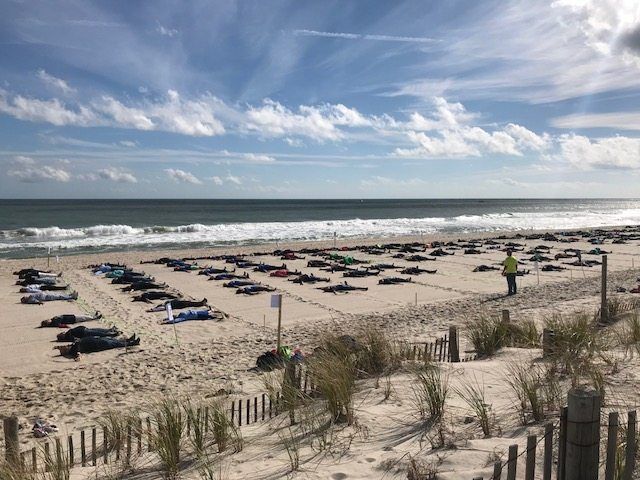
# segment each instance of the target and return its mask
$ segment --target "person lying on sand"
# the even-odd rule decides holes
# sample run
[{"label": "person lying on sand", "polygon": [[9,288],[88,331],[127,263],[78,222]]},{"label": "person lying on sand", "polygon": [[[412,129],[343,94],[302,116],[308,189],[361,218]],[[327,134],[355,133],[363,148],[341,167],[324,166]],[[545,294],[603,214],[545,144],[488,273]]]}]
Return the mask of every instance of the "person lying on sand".
[{"label": "person lying on sand", "polygon": [[203,269],[198,272],[198,275],[206,275],[225,274],[232,273],[236,271],[236,269],[231,270],[227,270],[227,267],[221,268],[208,267]]},{"label": "person lying on sand", "polygon": [[473,269],[473,272],[482,272],[491,271],[500,270],[500,268],[493,266],[486,265],[482,264],[483,265],[479,265]]},{"label": "person lying on sand", "polygon": [[139,282],[134,282],[128,286],[121,289],[123,292],[143,290],[160,289],[166,288],[166,284],[159,284],[149,281],[141,281]]},{"label": "person lying on sand", "polygon": [[370,267],[371,269],[380,270],[397,269],[402,267],[396,266],[395,264],[391,264],[380,263],[373,265]]},{"label": "person lying on sand", "polygon": [[218,281],[225,280],[246,279],[250,278],[248,273],[246,271],[244,274],[238,275],[234,273],[224,273],[212,275],[209,276],[208,280],[213,280]]},{"label": "person lying on sand", "polygon": [[271,292],[276,290],[275,288],[264,285],[249,285],[237,289],[235,293],[238,294],[253,295],[258,294],[261,292]]},{"label": "person lying on sand", "polygon": [[59,276],[59,274],[54,273],[50,271],[43,271],[31,268],[26,268],[12,273],[17,276],[21,279],[28,277],[32,277],[43,276],[41,277],[50,276]]},{"label": "person lying on sand", "polygon": [[546,272],[549,271],[559,271],[566,270],[566,267],[559,266],[555,265],[544,265],[541,270]]},{"label": "person lying on sand", "polygon": [[456,253],[452,252],[450,253],[445,251],[441,248],[438,248],[429,253],[430,256],[436,257],[453,255]]},{"label": "person lying on sand", "polygon": [[193,301],[178,299],[174,299],[167,301],[148,310],[148,312],[160,312],[166,310],[167,305],[171,305],[172,310],[177,310],[186,308],[208,306],[208,301],[205,297],[202,301]]},{"label": "person lying on sand", "polygon": [[104,328],[91,328],[81,325],[57,334],[57,341],[72,342],[78,339],[88,337],[116,337],[121,335],[121,333],[116,327]]},{"label": "person lying on sand", "polygon": [[45,284],[49,285],[53,285],[57,284],[58,277],[42,277],[40,276],[36,277],[32,277],[30,276],[16,282],[16,285],[24,286],[25,287],[32,284],[39,284],[43,285]]},{"label": "person lying on sand", "polygon": [[346,281],[342,284],[339,284],[331,286],[323,287],[319,287],[318,289],[326,293],[332,293],[336,294],[339,292],[344,292],[346,293],[350,291],[366,291],[369,289],[366,287],[358,287],[350,285]]},{"label": "person lying on sand", "polygon": [[242,279],[238,279],[223,283],[223,287],[230,288],[235,288],[253,285],[258,285],[258,283],[248,279],[244,280]]},{"label": "person lying on sand", "polygon": [[254,268],[253,271],[256,272],[260,272],[265,273],[277,270],[287,270],[287,265],[283,263],[281,266],[277,266],[266,264],[261,264]]},{"label": "person lying on sand", "polygon": [[379,280],[378,284],[383,285],[393,285],[403,283],[412,283],[412,279],[410,278],[394,277],[390,277],[388,278],[384,278],[380,280]]},{"label": "person lying on sand", "polygon": [[348,271],[343,273],[343,277],[352,278],[362,278],[370,276],[377,276],[379,275],[381,271],[380,270],[366,269],[364,270],[354,270]]},{"label": "person lying on sand", "polygon": [[80,354],[97,352],[111,349],[138,346],[141,340],[135,334],[127,339],[122,339],[106,337],[87,337],[76,340],[72,344],[53,347],[60,351],[60,355],[65,357],[72,358],[76,361],[80,359]]},{"label": "person lying on sand", "polygon": [[415,262],[430,261],[435,261],[435,258],[431,258],[423,255],[415,254],[416,255],[411,255],[407,257],[406,258],[407,261]]},{"label": "person lying on sand", "polygon": [[74,292],[70,294],[57,294],[35,293],[22,297],[20,301],[24,304],[37,304],[41,305],[45,302],[52,301],[63,301],[61,300],[70,301],[77,300],[78,296],[77,292]]},{"label": "person lying on sand", "polygon": [[36,284],[32,284],[25,287],[20,288],[20,293],[41,293],[45,291],[58,291],[67,290],[69,287],[69,285],[50,285]]},{"label": "person lying on sand", "polygon": [[412,267],[406,268],[400,271],[400,273],[408,275],[419,275],[423,273],[431,274],[435,274],[438,270],[434,270],[422,269],[417,266],[416,267]]},{"label": "person lying on sand", "polygon": [[297,276],[301,275],[301,272],[296,270],[297,271],[290,271],[285,269],[283,270],[277,270],[270,272],[269,276],[272,277],[284,278],[290,276]]},{"label": "person lying on sand", "polygon": [[174,324],[192,320],[205,320],[212,319],[216,318],[210,310],[189,310],[182,312],[171,320],[167,318],[162,321],[161,324]]},{"label": "person lying on sand", "polygon": [[65,328],[69,325],[74,324],[90,321],[97,320],[102,318],[102,314],[97,310],[93,316],[83,315],[66,314],[55,316],[50,319],[44,320],[41,323],[41,327],[56,327]]},{"label": "person lying on sand", "polygon": [[177,297],[176,295],[162,291],[148,291],[133,297],[132,302],[143,302],[150,303],[154,300],[167,299],[176,299]]},{"label": "person lying on sand", "polygon": [[307,267],[315,268],[328,267],[330,266],[330,263],[326,261],[322,260],[311,260],[307,262]]},{"label": "person lying on sand", "polygon": [[305,283],[309,283],[313,284],[319,282],[329,282],[331,279],[324,277],[319,277],[312,274],[303,274],[295,278],[289,280],[289,281],[301,284]]}]

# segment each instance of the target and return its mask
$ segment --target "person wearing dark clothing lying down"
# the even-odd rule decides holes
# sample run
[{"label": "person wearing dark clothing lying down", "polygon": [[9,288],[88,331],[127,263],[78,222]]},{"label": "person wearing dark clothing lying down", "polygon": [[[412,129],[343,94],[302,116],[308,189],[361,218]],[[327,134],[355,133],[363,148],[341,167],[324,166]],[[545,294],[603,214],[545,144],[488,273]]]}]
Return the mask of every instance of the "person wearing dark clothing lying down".
[{"label": "person wearing dark clothing lying down", "polygon": [[37,293],[47,291],[63,291],[68,289],[70,285],[58,285],[36,284],[31,284],[20,288],[20,293]]},{"label": "person wearing dark clothing lying down", "polygon": [[326,293],[332,293],[336,294],[338,292],[361,291],[367,291],[369,287],[359,287],[353,286],[349,284],[345,281],[343,284],[339,284],[331,286],[323,287],[319,287],[318,289]]},{"label": "person wearing dark clothing lying down", "polygon": [[57,284],[57,277],[42,277],[38,276],[36,277],[30,276],[16,282],[16,285],[24,286],[25,287],[31,284],[46,284],[53,285]]},{"label": "person wearing dark clothing lying down", "polygon": [[141,281],[139,282],[135,282],[126,287],[120,289],[124,292],[142,290],[161,289],[166,288],[166,284],[158,284],[153,282],[147,281]]},{"label": "person wearing dark clothing lying down", "polygon": [[162,324],[172,324],[179,323],[191,320],[206,320],[215,318],[209,310],[187,310],[174,317],[172,320],[166,319],[162,321]]},{"label": "person wearing dark clothing lying down", "polygon": [[483,265],[479,265],[473,269],[473,272],[482,272],[491,271],[500,270],[498,267],[486,265],[482,264]]},{"label": "person wearing dark clothing lying down", "polygon": [[78,360],[81,353],[92,353],[117,348],[122,348],[140,345],[140,339],[134,335],[127,339],[121,339],[106,337],[86,337],[76,340],[73,344],[54,347],[60,351],[60,355]]},{"label": "person wearing dark clothing lying down", "polygon": [[235,293],[238,294],[254,295],[263,292],[269,292],[277,290],[273,287],[269,287],[264,285],[255,285],[250,285],[241,287],[237,289]]},{"label": "person wearing dark clothing lying down", "polygon": [[159,291],[149,291],[133,297],[132,301],[136,302],[139,301],[149,303],[153,300],[168,299],[176,299],[177,297],[176,295],[165,292]]},{"label": "person wearing dark clothing lying down", "polygon": [[105,328],[91,328],[81,325],[57,334],[57,341],[72,342],[78,339],[88,337],[116,337],[122,334],[117,328],[113,327],[107,329]]},{"label": "person wearing dark clothing lying down", "polygon": [[95,320],[102,318],[102,314],[99,312],[97,310],[93,316],[83,315],[66,314],[62,315],[55,316],[50,319],[44,320],[41,323],[41,327],[57,327],[64,328],[69,325],[74,324]]},{"label": "person wearing dark clothing lying down", "polygon": [[59,276],[53,272],[49,271],[41,271],[36,269],[30,268],[26,268],[12,273],[22,279],[26,277],[49,276]]},{"label": "person wearing dark clothing lying down", "polygon": [[169,304],[173,310],[195,307],[207,306],[208,301],[205,297],[202,301],[192,301],[177,299],[167,301],[148,310],[150,312],[157,312],[164,311]]}]

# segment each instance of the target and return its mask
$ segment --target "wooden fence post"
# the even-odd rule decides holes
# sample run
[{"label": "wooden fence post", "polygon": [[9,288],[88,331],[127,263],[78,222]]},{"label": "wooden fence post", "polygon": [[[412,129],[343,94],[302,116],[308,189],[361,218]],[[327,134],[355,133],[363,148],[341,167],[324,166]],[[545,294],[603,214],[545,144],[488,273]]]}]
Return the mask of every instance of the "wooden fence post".
[{"label": "wooden fence post", "polygon": [[571,389],[568,395],[566,449],[565,464],[565,480],[598,480],[599,458],[601,394],[597,390]]},{"label": "wooden fence post", "polygon": [[544,449],[543,474],[543,480],[551,480],[552,470],[553,437],[553,432],[554,428],[552,423],[547,423],[545,426]]},{"label": "wooden fence post", "polygon": [[600,323],[607,323],[609,319],[608,316],[607,288],[607,255],[603,255],[602,258],[601,288],[601,314]]},{"label": "wooden fence post", "polygon": [[456,325],[449,328],[449,343],[450,361],[456,363],[460,361],[459,350],[458,333]]},{"label": "wooden fence post", "polygon": [[625,465],[622,477],[623,480],[632,480],[635,469],[637,446],[637,436],[636,411],[630,411],[628,414],[627,439],[626,440]]},{"label": "wooden fence post", "polygon": [[18,419],[14,416],[3,418],[3,424],[5,444],[5,456],[6,460],[9,464],[17,467],[20,463],[18,427]]},{"label": "wooden fence post", "polygon": [[502,462],[498,461],[494,463],[494,469],[493,473],[492,480],[500,480],[502,475]]},{"label": "wooden fence post", "polygon": [[516,480],[517,467],[518,449],[518,445],[517,444],[509,446],[508,455],[507,476],[507,480]]},{"label": "wooden fence post", "polygon": [[536,453],[537,439],[536,435],[531,435],[527,438],[526,461],[525,476],[525,480],[534,480],[535,473],[536,459]]},{"label": "wooden fence post", "polygon": [[615,480],[617,444],[619,421],[619,416],[617,412],[609,412],[608,427],[607,449],[606,453],[605,476],[605,480]]},{"label": "wooden fence post", "polygon": [[567,425],[567,407],[562,407],[560,415],[560,422],[558,440],[558,452],[557,475],[557,480],[565,480],[565,475],[566,471],[565,467],[566,459],[566,447]]},{"label": "wooden fence post", "polygon": [[544,328],[543,331],[542,344],[543,354],[543,358],[546,358],[554,354],[554,337],[555,333],[552,329]]}]

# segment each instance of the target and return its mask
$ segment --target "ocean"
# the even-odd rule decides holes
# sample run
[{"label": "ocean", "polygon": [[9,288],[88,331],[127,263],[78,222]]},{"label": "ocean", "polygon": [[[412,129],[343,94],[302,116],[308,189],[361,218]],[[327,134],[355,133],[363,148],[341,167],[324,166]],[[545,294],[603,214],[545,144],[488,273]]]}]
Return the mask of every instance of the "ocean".
[{"label": "ocean", "polygon": [[335,234],[338,238],[377,237],[446,233],[488,232],[502,230],[565,229],[640,224],[640,200],[598,199],[543,200],[539,199],[499,200],[486,199],[442,200],[416,199],[396,200],[368,199],[364,200],[0,200],[0,258],[21,258],[44,255],[50,247],[52,254],[68,254],[150,249],[158,247],[173,248],[258,244],[262,242],[331,239]]}]

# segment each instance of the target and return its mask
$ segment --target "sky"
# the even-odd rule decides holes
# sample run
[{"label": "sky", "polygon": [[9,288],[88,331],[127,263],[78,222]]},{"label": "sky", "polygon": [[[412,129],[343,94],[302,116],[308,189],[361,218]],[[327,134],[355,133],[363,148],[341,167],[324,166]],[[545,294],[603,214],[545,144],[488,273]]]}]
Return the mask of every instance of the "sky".
[{"label": "sky", "polygon": [[74,1],[0,0],[0,198],[417,198],[640,197],[640,3],[636,0],[427,0],[405,1],[372,0],[136,1]]}]

